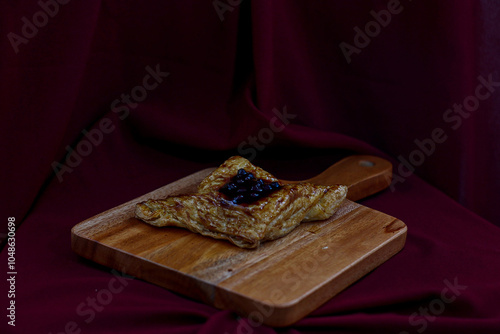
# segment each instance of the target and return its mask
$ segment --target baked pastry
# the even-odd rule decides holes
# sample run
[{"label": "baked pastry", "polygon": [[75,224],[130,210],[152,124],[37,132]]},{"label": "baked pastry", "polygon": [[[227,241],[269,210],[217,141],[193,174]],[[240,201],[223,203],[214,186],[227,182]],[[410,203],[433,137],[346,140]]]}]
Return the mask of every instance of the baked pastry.
[{"label": "baked pastry", "polygon": [[247,160],[237,155],[228,159],[201,182],[196,193],[192,194],[168,197],[160,200],[147,200],[136,205],[136,217],[144,222],[158,227],[171,226],[186,228],[197,233],[219,239],[225,239],[242,248],[257,248],[262,241],[278,239],[289,233],[301,223],[329,218],[338,208],[347,195],[347,187],[342,185],[328,186],[321,186],[305,183],[284,184],[263,169],[252,164]]}]

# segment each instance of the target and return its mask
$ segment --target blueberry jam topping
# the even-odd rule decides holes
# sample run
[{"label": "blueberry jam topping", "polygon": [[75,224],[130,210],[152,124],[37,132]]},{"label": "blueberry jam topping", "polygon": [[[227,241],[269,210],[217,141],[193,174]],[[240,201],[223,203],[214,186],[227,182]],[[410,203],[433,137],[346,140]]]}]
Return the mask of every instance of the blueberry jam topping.
[{"label": "blueberry jam topping", "polygon": [[219,189],[220,192],[229,197],[229,198],[234,204],[247,203],[251,203],[259,199],[268,195],[274,191],[282,188],[278,182],[266,182],[261,179],[256,179],[252,173],[248,172],[243,169],[239,169],[236,175],[230,179],[230,181]]}]

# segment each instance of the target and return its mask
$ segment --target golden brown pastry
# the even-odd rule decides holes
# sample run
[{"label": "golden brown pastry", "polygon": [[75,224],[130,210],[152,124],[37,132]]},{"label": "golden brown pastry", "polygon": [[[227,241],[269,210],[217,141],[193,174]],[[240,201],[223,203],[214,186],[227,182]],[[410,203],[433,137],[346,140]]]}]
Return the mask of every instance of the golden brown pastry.
[{"label": "golden brown pastry", "polygon": [[335,212],[347,195],[347,187],[339,185],[333,186],[319,186],[307,183],[282,184],[272,175],[241,157],[235,156],[227,160],[203,180],[195,194],[175,196],[160,200],[150,200],[136,204],[136,217],[149,224],[156,226],[175,226],[185,228],[197,233],[219,239],[225,239],[242,248],[256,248],[262,241],[278,239],[289,233],[303,221],[311,221],[327,219]]}]

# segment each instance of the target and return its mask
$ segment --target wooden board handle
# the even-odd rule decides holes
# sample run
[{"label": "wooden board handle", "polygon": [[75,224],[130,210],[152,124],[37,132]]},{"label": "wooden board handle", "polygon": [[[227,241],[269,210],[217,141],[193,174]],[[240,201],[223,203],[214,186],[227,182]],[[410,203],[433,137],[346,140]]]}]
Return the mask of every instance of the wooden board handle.
[{"label": "wooden board handle", "polygon": [[[308,182],[320,185],[326,185],[343,184],[349,187],[347,198],[353,201],[360,200],[387,188],[391,184],[392,178],[392,164],[388,161],[379,157],[367,155],[354,155],[345,158],[334,164],[324,171],[316,176],[301,182]],[[283,181],[287,183],[295,183],[299,181]]]}]

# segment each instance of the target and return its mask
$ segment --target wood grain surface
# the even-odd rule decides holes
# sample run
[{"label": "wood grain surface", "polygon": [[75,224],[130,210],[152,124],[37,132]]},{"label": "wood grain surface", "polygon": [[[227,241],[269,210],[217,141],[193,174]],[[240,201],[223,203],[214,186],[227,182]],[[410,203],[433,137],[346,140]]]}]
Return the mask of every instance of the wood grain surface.
[{"label": "wood grain surface", "polygon": [[[135,204],[143,200],[193,192],[204,177],[214,169],[210,167],[84,221],[73,227],[71,237],[73,250],[78,254],[93,261],[222,309],[230,309],[270,326],[284,326],[294,323],[387,260],[403,248],[407,232],[406,225],[398,219],[348,200],[341,207],[330,219],[318,222],[303,223],[288,235],[280,239],[264,243],[258,249],[241,249],[225,241],[205,237],[183,229],[171,227],[159,228],[148,225],[134,218]],[[365,196],[375,189],[364,180]],[[359,161],[367,161],[366,156],[350,162],[360,165]],[[367,179],[366,175],[360,177]]]}]

